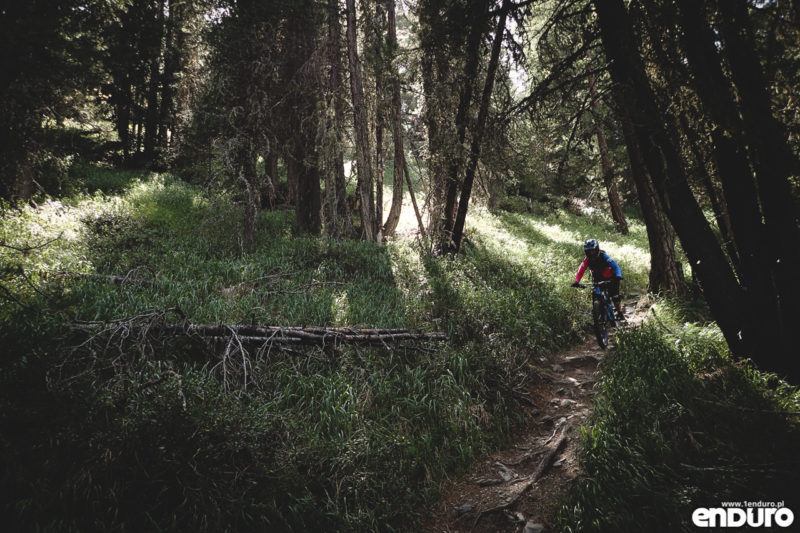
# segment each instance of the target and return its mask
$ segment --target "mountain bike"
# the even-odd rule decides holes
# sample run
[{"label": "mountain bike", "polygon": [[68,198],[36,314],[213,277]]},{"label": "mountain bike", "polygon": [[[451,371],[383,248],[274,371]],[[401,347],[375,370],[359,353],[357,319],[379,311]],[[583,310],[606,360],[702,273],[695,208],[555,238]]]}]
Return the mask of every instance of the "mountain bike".
[{"label": "mountain bike", "polygon": [[592,307],[593,329],[598,342],[601,349],[607,349],[609,342],[609,328],[619,326],[619,320],[617,316],[606,286],[610,281],[593,281],[592,285],[584,284],[580,284],[576,287],[583,288],[591,288],[592,300]]}]

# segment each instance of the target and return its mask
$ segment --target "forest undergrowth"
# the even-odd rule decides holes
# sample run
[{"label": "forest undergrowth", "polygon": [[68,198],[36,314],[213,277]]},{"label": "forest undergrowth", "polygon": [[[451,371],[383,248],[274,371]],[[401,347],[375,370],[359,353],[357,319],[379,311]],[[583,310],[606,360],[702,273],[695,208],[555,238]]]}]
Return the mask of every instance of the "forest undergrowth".
[{"label": "forest undergrowth", "polygon": [[[436,497],[440,481],[463,472],[478,455],[504,444],[518,419],[514,387],[547,361],[547,356],[583,337],[588,319],[586,294],[568,287],[587,238],[596,236],[626,272],[623,291],[640,294],[647,282],[647,238],[642,223],[632,222],[630,236],[620,236],[607,219],[561,211],[541,216],[475,209],[468,227],[468,241],[457,258],[433,258],[410,239],[378,244],[294,235],[291,211],[264,211],[258,220],[256,249],[245,253],[240,240],[242,211],[229,196],[208,193],[168,175],[126,173],[87,168],[71,195],[19,210],[5,207],[0,221],[2,306],[0,310],[0,438],[3,515],[10,530],[386,531],[414,529],[421,505]],[[685,420],[746,402],[773,411],[797,410],[797,394],[745,366],[727,363],[720,337],[701,326],[677,326],[678,338],[653,324],[622,337],[599,399],[594,427],[586,432],[586,476],[560,514],[566,529],[615,523],[597,514],[618,504],[607,491],[622,482],[606,465],[629,460],[631,476],[663,478],[680,502],[692,501],[714,484],[707,462],[695,461],[686,475],[710,480],[682,494],[673,470],[662,472],[655,454],[681,446],[725,453],[730,447],[712,424],[703,436],[686,430]],[[227,366],[223,347],[178,339],[144,340],[133,325],[186,319],[194,323],[374,327],[446,332],[447,343],[380,348],[338,347],[334,350],[242,351],[240,364]],[[656,415],[645,435],[673,430],[652,450],[636,423]],[[674,390],[689,397],[663,404],[664,392]],[[785,417],[769,428],[789,435]],[[665,468],[680,469],[680,463],[665,461]],[[653,487],[642,484],[644,499]]]}]

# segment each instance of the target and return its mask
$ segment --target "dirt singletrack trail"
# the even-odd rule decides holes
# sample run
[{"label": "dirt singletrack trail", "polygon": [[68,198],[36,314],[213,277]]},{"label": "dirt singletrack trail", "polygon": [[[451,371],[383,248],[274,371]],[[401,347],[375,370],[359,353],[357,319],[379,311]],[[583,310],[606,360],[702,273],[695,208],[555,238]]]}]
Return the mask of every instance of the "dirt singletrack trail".
[{"label": "dirt singletrack trail", "polygon": [[[423,531],[457,533],[546,533],[555,531],[552,522],[554,506],[566,493],[571,483],[580,474],[576,455],[580,437],[579,427],[587,424],[599,377],[598,365],[602,364],[604,353],[591,334],[583,343],[568,350],[551,356],[541,372],[531,375],[524,391],[518,391],[518,398],[525,412],[525,423],[516,429],[509,446],[477,460],[469,473],[444,485],[440,500],[427,509],[423,525]],[[639,323],[647,309],[635,302],[624,302],[623,307],[629,324]]]}]

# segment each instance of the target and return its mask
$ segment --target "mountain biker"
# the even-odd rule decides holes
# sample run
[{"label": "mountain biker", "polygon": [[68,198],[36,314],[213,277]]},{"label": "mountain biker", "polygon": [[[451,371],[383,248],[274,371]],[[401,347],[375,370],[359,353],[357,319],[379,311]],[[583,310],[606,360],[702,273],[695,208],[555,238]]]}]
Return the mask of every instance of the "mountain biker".
[{"label": "mountain biker", "polygon": [[594,280],[601,281],[609,281],[606,285],[607,291],[613,302],[620,320],[624,317],[621,306],[621,299],[619,293],[620,280],[623,280],[621,269],[617,263],[604,251],[600,249],[599,242],[595,239],[589,239],[584,243],[583,248],[586,256],[581,263],[577,273],[573,287],[579,287],[584,273],[588,267],[591,271]]}]

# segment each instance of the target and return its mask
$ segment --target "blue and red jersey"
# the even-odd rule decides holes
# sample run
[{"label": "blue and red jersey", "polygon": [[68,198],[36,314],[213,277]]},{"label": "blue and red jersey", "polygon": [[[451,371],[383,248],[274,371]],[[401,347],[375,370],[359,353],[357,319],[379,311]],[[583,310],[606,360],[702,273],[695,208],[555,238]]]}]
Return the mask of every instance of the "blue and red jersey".
[{"label": "blue and red jersey", "polygon": [[595,280],[605,280],[617,277],[622,277],[621,267],[603,251],[599,250],[597,254],[592,257],[586,256],[581,263],[575,279],[579,283],[588,267],[591,271]]}]

